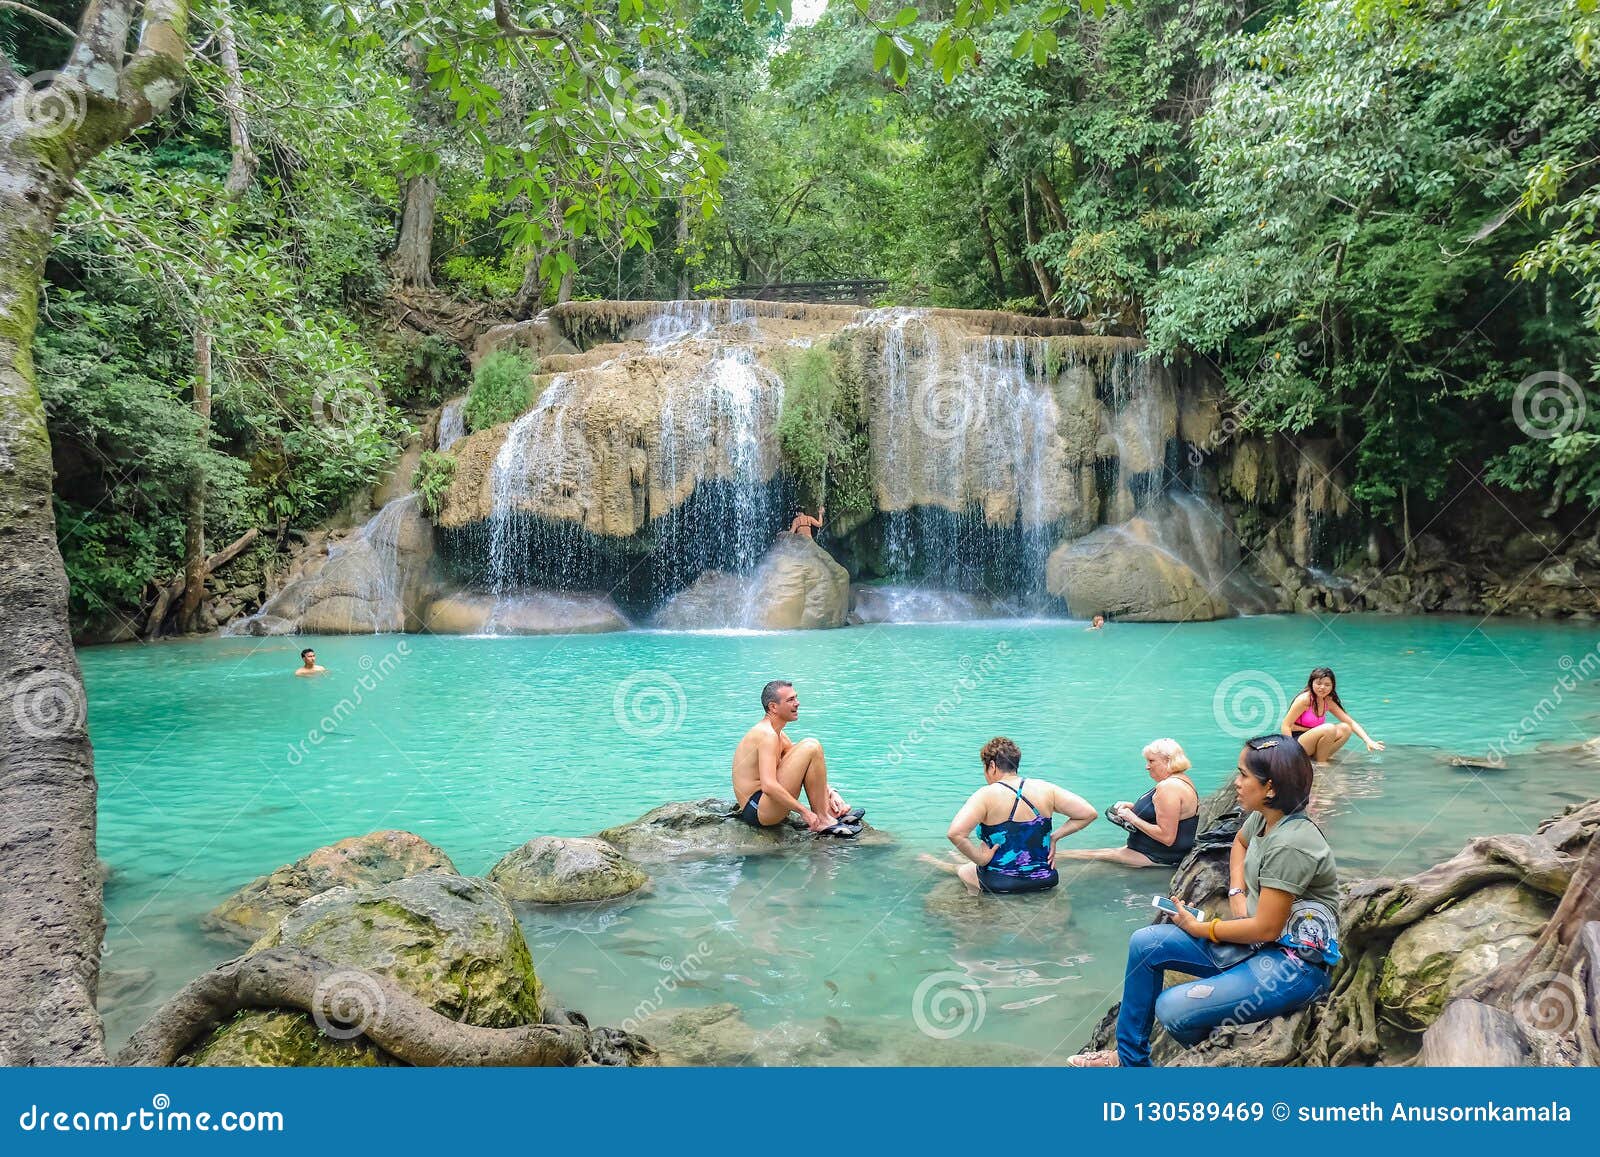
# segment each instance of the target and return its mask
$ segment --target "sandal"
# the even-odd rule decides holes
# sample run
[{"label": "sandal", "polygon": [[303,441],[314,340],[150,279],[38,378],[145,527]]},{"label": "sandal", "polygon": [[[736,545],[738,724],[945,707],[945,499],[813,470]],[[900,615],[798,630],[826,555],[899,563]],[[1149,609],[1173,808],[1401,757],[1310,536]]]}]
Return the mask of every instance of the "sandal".
[{"label": "sandal", "polygon": [[860,835],[862,827],[858,825],[853,825],[843,822],[839,822],[814,833],[819,836],[831,836],[839,838],[854,838]]}]

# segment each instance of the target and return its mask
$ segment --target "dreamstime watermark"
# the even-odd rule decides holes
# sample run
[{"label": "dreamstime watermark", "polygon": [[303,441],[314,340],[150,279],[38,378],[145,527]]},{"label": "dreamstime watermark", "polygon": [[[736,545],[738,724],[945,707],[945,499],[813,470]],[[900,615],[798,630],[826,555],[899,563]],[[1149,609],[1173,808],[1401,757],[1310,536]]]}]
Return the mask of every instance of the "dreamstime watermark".
[{"label": "dreamstime watermark", "polygon": [[87,91],[78,80],[51,71],[43,71],[27,77],[14,91],[8,111],[11,118],[18,122],[26,135],[36,138],[53,138],[76,130],[84,121],[88,108]]},{"label": "dreamstime watermark", "polygon": [[987,1001],[983,990],[965,974],[957,972],[940,972],[927,977],[917,986],[912,999],[912,1018],[919,1031],[932,1039],[947,1040],[978,1031],[982,1026],[987,1010]]},{"label": "dreamstime watermark", "polygon": [[672,74],[661,70],[647,69],[632,73],[618,82],[610,107],[614,123],[627,135],[640,139],[668,136],[674,123],[688,111],[688,101],[684,88]]},{"label": "dreamstime watermark", "polygon": [[306,758],[310,749],[318,747],[362,706],[366,695],[374,690],[399,667],[402,660],[411,654],[410,644],[403,640],[378,660],[363,655],[357,663],[364,673],[354,683],[349,694],[339,700],[333,707],[303,739],[290,746],[286,757],[291,766],[297,766]]},{"label": "dreamstime watermark", "polygon": [[[1207,435],[1202,443],[1188,443],[1187,459],[1190,466],[1197,468],[1203,465],[1208,457],[1215,454],[1241,434],[1253,428],[1255,410],[1266,406],[1265,396],[1253,399],[1232,411],[1221,416],[1217,424]],[[1265,355],[1262,360],[1263,367],[1273,359],[1274,355]],[[1299,349],[1304,350],[1309,348],[1306,343],[1301,343]]]},{"label": "dreamstime watermark", "polygon": [[326,1036],[336,1041],[349,1041],[366,1034],[387,1009],[387,999],[382,988],[372,976],[360,970],[345,969],[334,972],[320,980],[313,992],[312,1015],[317,1028]]},{"label": "dreamstime watermark", "polygon": [[699,941],[688,955],[676,961],[669,957],[663,957],[659,963],[664,976],[658,980],[650,995],[638,1004],[630,1014],[619,1026],[624,1032],[635,1033],[643,1020],[663,1007],[667,997],[690,979],[689,974],[710,955],[711,947],[704,941]]},{"label": "dreamstime watermark", "polygon": [[986,415],[986,401],[982,392],[969,388],[968,383],[956,380],[928,377],[919,382],[913,395],[911,408],[913,424],[930,440],[943,443],[955,440],[982,425]]},{"label": "dreamstime watermark", "polygon": [[193,1112],[173,1109],[169,1094],[157,1093],[151,1099],[150,1106],[119,1112],[100,1108],[56,1110],[32,1104],[18,1116],[18,1127],[26,1132],[96,1133],[103,1132],[285,1132],[284,1113],[274,1110],[233,1110]]},{"label": "dreamstime watermark", "polygon": [[1523,746],[1543,724],[1577,688],[1600,672],[1600,644],[1577,659],[1570,655],[1562,655],[1556,663],[1563,673],[1558,675],[1549,692],[1502,737],[1491,742],[1488,749],[1487,762],[1496,767],[1504,766],[1505,756]]},{"label": "dreamstime watermark", "polygon": [[87,707],[81,680],[58,668],[37,671],[23,679],[13,692],[12,711],[18,729],[30,738],[43,740],[57,739],[82,729],[85,724]]},{"label": "dreamstime watermark", "polygon": [[1525,377],[1516,387],[1512,399],[1513,421],[1525,435],[1536,440],[1551,440],[1581,428],[1586,418],[1588,402],[1585,390],[1572,376],[1559,371],[1545,371]]},{"label": "dreamstime watermark", "polygon": [[359,376],[337,372],[318,381],[313,389],[311,401],[311,414],[313,422],[320,427],[337,429],[375,425],[386,407],[386,402],[378,388],[371,382]]},{"label": "dreamstime watermark", "polygon": [[1525,1028],[1562,1034],[1574,1031],[1582,1017],[1586,1002],[1582,987],[1574,977],[1565,973],[1547,971],[1529,975],[1519,983],[1510,1001],[1511,1014]]},{"label": "dreamstime watermark", "polygon": [[907,748],[919,746],[940,728],[947,719],[959,709],[967,696],[977,691],[990,677],[994,675],[1011,652],[1010,642],[1002,639],[977,661],[964,654],[959,661],[962,671],[947,691],[929,710],[918,719],[905,738],[895,744],[886,757],[891,766],[898,766],[908,754]]},{"label": "dreamstime watermark", "polygon": [[1218,726],[1227,734],[1240,740],[1276,732],[1288,710],[1289,702],[1282,685],[1271,675],[1263,671],[1251,669],[1231,673],[1218,684],[1213,697],[1213,715]]},{"label": "dreamstime watermark", "polygon": [[619,727],[627,734],[639,739],[656,739],[678,729],[682,724],[687,708],[686,696],[682,685],[669,673],[658,670],[647,670],[634,673],[617,685],[613,700],[614,717]]}]

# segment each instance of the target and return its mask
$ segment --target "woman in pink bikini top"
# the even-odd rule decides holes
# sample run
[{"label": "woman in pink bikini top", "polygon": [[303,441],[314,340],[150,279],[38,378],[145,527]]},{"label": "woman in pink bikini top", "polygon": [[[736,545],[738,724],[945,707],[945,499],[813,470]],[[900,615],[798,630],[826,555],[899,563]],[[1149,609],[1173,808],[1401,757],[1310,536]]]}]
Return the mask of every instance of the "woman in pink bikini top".
[{"label": "woman in pink bikini top", "polygon": [[1383,751],[1384,744],[1371,738],[1358,722],[1345,711],[1337,693],[1335,673],[1328,667],[1318,667],[1311,672],[1304,690],[1298,694],[1288,708],[1281,729],[1284,733],[1294,736],[1314,762],[1325,763],[1355,734],[1361,738],[1369,751]]}]

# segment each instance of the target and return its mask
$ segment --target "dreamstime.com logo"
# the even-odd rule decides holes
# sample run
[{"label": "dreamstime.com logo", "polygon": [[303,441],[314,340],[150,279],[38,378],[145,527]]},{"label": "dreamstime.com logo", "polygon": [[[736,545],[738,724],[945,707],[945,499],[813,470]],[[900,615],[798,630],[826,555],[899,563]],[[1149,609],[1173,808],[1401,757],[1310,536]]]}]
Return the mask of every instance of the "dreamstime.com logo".
[{"label": "dreamstime.com logo", "polygon": [[285,1132],[284,1113],[274,1110],[226,1110],[219,1113],[177,1110],[171,1109],[171,1097],[164,1093],[155,1093],[149,1106],[122,1112],[99,1109],[59,1110],[34,1104],[20,1114],[18,1124],[23,1131],[48,1133],[207,1132]]},{"label": "dreamstime.com logo", "polygon": [[56,739],[82,729],[86,720],[86,702],[80,681],[61,670],[47,669],[35,672],[22,680],[13,694],[13,714],[17,727],[23,734],[35,739]]},{"label": "dreamstime.com logo", "polygon": [[929,439],[940,443],[954,441],[983,425],[986,414],[986,401],[983,393],[960,381],[930,377],[921,381],[915,389],[911,408],[914,425]]},{"label": "dreamstime.com logo", "polygon": [[1276,732],[1288,710],[1288,698],[1281,684],[1267,672],[1252,669],[1236,672],[1225,677],[1216,688],[1213,699],[1213,712],[1216,723],[1227,734],[1240,740]]},{"label": "dreamstime.com logo", "polygon": [[1547,371],[1530,375],[1518,384],[1511,399],[1514,422],[1525,435],[1536,440],[1551,440],[1581,428],[1586,420],[1588,403],[1586,392],[1573,377],[1558,371]]},{"label": "dreamstime.com logo", "polygon": [[15,91],[6,114],[19,123],[27,136],[40,139],[50,139],[76,130],[83,122],[87,112],[87,92],[79,82],[48,70],[27,77]]},{"label": "dreamstime.com logo", "polygon": [[917,986],[912,999],[912,1017],[919,1031],[932,1039],[947,1040],[978,1031],[984,1022],[987,1006],[985,994],[966,974],[955,972],[940,972],[927,977]]},{"label": "dreamstime.com logo", "polygon": [[686,695],[681,684],[671,675],[661,670],[647,670],[634,673],[620,683],[614,694],[614,717],[619,727],[628,735],[642,739],[656,739],[676,730],[682,725],[687,707]]}]

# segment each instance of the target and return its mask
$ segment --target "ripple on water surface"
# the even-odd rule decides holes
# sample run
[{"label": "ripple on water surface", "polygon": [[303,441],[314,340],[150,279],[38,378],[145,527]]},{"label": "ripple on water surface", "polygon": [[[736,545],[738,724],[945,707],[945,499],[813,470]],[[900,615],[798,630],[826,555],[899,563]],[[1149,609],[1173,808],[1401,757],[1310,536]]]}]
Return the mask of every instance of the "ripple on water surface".
[{"label": "ripple on water surface", "polygon": [[[150,969],[154,983],[107,1015],[113,1046],[189,977],[235,952],[198,932],[198,917],[237,886],[324,843],[384,827],[412,830],[445,849],[464,873],[482,873],[504,852],[536,834],[586,835],[670,800],[726,794],[731,744],[759,714],[758,687],[776,675],[796,681],[803,708],[792,733],[824,740],[832,778],[898,841],[883,850],[832,843],[809,854],[663,867],[646,897],[622,907],[522,913],[539,970],[559,999],[610,1023],[656,1011],[734,1005],[755,1062],[1058,1060],[1076,1047],[1119,988],[1128,931],[1145,921],[1163,874],[1076,864],[1049,896],[970,901],[915,856],[945,853],[948,818],[981,780],[975,752],[990,735],[1009,734],[1025,751],[1023,771],[1056,780],[1102,806],[1145,790],[1140,747],[1168,734],[1186,745],[1203,792],[1232,774],[1242,733],[1276,729],[1282,706],[1316,663],[1335,667],[1346,706],[1390,750],[1369,756],[1356,744],[1319,778],[1319,811],[1347,877],[1411,872],[1451,854],[1472,834],[1526,830],[1567,803],[1595,794],[1597,763],[1574,754],[1525,751],[1499,772],[1452,767],[1451,754],[1479,754],[1536,711],[1539,744],[1573,743],[1595,734],[1600,680],[1557,691],[1595,648],[1595,633],[1569,626],[1445,619],[1269,617],[1177,626],[1025,622],[879,627],[801,634],[630,634],[514,639],[399,637],[232,639],[95,649],[83,653],[101,789],[100,853],[111,864],[106,967],[128,977]],[[312,644],[330,674],[317,680],[291,677],[299,648]],[[1071,840],[1086,848],[1121,842],[1103,821]]]}]

